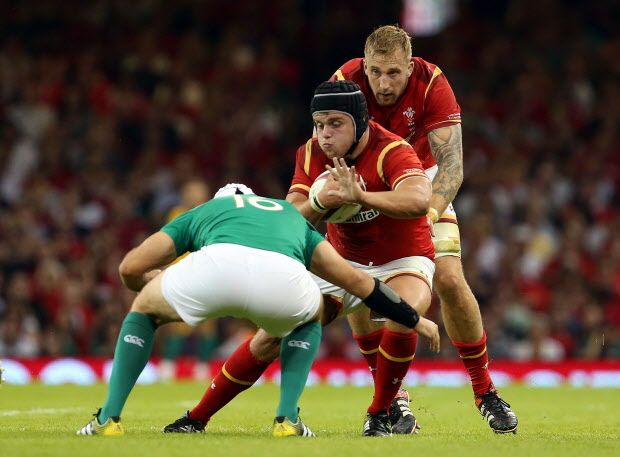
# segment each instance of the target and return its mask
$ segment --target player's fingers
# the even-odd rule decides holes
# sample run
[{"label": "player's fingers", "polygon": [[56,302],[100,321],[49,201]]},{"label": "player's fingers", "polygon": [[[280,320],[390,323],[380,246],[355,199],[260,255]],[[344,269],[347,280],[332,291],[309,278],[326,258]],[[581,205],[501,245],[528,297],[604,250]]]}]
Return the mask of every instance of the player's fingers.
[{"label": "player's fingers", "polygon": [[334,167],[340,175],[342,173],[341,166],[338,158],[335,157],[331,160],[333,160]]},{"label": "player's fingers", "polygon": [[330,173],[330,174],[336,182],[337,181],[339,180],[339,175],[336,169],[326,164],[326,168]]},{"label": "player's fingers", "polygon": [[436,339],[435,352],[438,353],[439,353],[441,348],[441,342],[439,334],[436,335]]},{"label": "player's fingers", "polygon": [[437,353],[439,352],[440,348],[440,338],[439,329],[437,325],[435,323],[433,330],[433,338],[432,343],[433,341],[433,346],[432,350]]},{"label": "player's fingers", "polygon": [[431,338],[429,340],[429,348],[431,352],[438,352],[437,350],[438,340],[437,342],[437,337],[434,333]]}]

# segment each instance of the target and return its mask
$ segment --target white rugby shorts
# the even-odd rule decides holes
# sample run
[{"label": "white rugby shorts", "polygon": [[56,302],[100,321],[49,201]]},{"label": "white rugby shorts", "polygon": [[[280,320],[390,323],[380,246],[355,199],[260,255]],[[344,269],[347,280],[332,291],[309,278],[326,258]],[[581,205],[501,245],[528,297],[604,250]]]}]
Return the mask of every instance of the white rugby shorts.
[{"label": "white rugby shorts", "polygon": [[280,253],[233,244],[222,243],[206,246],[167,268],[162,275],[162,292],[165,299],[177,312],[184,322],[194,326],[209,318],[227,316],[249,319],[272,336],[283,337],[299,326],[313,319],[318,310],[321,298],[320,290],[302,263]]},{"label": "white rugby shorts", "polygon": [[[423,280],[432,291],[432,286],[435,269],[435,263],[427,257],[421,256],[411,256],[394,260],[382,265],[372,266],[364,265],[350,261],[347,262],[354,267],[364,271],[372,277],[375,277],[385,282],[394,277],[405,274],[413,275]],[[361,299],[311,273],[310,273],[318,285],[322,294],[330,296],[334,298],[343,305],[340,315],[346,315],[356,310],[362,302]]]}]

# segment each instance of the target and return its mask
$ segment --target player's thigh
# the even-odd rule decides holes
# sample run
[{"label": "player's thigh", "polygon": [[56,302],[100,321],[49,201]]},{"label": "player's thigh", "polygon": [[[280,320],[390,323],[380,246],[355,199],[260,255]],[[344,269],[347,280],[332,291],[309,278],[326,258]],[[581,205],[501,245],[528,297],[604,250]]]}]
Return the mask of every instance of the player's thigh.
[{"label": "player's thigh", "polygon": [[[428,283],[419,277],[410,275],[401,275],[388,281],[388,285],[391,287],[405,300],[422,316],[427,312],[431,302],[431,290]],[[389,330],[404,333],[408,333],[414,331],[410,328],[402,325],[390,320],[386,320],[386,326]]]},{"label": "player's thigh", "polygon": [[155,318],[158,324],[181,321],[181,318],[175,310],[166,300],[163,295],[161,289],[162,274],[159,274],[146,285],[134,300],[130,310],[143,313]]}]

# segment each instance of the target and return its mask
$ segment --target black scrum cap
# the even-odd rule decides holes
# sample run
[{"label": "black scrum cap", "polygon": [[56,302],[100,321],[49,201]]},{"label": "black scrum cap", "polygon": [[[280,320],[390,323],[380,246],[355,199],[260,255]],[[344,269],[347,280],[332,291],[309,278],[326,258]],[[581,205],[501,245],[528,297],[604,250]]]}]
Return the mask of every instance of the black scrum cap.
[{"label": "black scrum cap", "polygon": [[326,111],[332,111],[345,113],[351,117],[353,121],[355,130],[355,143],[359,142],[368,125],[368,110],[365,97],[360,88],[355,82],[344,80],[327,81],[320,84],[315,90],[310,109],[311,113]]}]

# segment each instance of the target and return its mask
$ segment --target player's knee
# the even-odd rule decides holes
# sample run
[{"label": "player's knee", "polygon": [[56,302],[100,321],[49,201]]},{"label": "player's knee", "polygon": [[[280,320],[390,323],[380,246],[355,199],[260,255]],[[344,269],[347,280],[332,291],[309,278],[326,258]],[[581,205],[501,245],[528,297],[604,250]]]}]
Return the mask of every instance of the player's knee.
[{"label": "player's knee", "polygon": [[159,326],[169,322],[180,321],[180,317],[178,315],[156,292],[157,288],[150,284],[148,284],[138,295],[134,300],[131,307],[131,312],[138,312],[146,315],[150,318]]},{"label": "player's knee", "polygon": [[322,305],[320,309],[320,319],[322,326],[326,326],[338,317],[342,309],[342,304],[338,301],[330,296],[324,295],[322,301]]},{"label": "player's knee", "polygon": [[364,335],[369,334],[378,330],[383,326],[383,322],[376,322],[371,320],[369,310],[365,307],[360,307],[363,308],[346,316],[350,327],[354,335]]},{"label": "player's knee", "polygon": [[250,351],[256,359],[265,362],[272,361],[276,359],[279,355],[281,338],[275,337],[270,335],[260,328],[250,342]]},{"label": "player's knee", "polygon": [[139,294],[134,300],[131,307],[131,312],[138,312],[144,314],[151,314],[153,310],[151,305],[149,304],[148,300],[146,300]]},{"label": "player's knee", "polygon": [[434,287],[441,298],[459,297],[468,287],[465,280],[459,258],[454,257],[449,259],[446,258],[437,263],[437,268],[434,277]]}]

